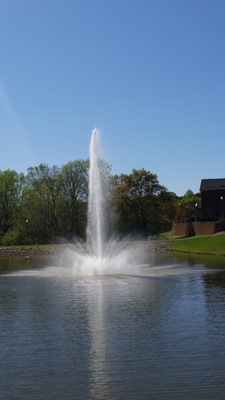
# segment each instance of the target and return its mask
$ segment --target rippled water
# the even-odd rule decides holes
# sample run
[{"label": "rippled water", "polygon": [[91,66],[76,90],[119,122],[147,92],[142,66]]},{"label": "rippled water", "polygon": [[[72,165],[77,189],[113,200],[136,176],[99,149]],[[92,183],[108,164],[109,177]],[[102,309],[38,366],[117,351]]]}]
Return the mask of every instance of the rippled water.
[{"label": "rippled water", "polygon": [[151,267],[145,268],[142,276],[103,276],[79,278],[53,268],[19,271],[0,274],[0,400],[46,400],[135,399],[203,399],[224,399],[225,387],[225,271],[218,269],[214,270],[203,265],[179,261],[173,265],[174,260],[162,259],[158,261]]}]

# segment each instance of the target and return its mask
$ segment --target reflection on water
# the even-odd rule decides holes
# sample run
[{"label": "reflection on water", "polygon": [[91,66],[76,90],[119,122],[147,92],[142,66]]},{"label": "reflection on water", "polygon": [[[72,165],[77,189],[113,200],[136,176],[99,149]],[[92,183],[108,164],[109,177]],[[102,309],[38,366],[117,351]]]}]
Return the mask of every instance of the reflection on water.
[{"label": "reflection on water", "polygon": [[225,384],[224,379],[225,321],[224,317],[225,301],[224,271],[208,269],[200,262],[191,265],[189,261],[180,261],[173,255],[168,259],[163,256],[150,260],[149,275],[146,266],[143,276],[103,276],[84,278],[75,277],[53,268],[44,268],[43,261],[38,265],[42,268],[34,270],[23,268],[23,272],[19,271],[0,275],[0,398],[14,400],[58,399],[63,400],[110,399],[194,399],[199,400],[224,399]]},{"label": "reflection on water", "polygon": [[209,275],[205,275],[204,278],[204,283],[207,285],[220,286],[224,288],[225,288],[225,271],[222,270],[222,271],[217,272]]},{"label": "reflection on water", "polygon": [[224,269],[225,267],[225,257],[221,256],[217,256],[198,254],[176,253],[170,253],[169,257],[168,254],[163,254],[159,255],[159,258],[165,262],[166,262],[168,256],[171,261],[172,259],[174,263],[178,263],[180,265],[186,264],[192,267],[195,267],[200,265],[204,267],[216,269],[214,268],[220,268]]},{"label": "reflection on water", "polygon": [[41,267],[45,267],[49,265],[50,259],[49,257],[44,256],[36,257],[38,256],[32,257],[21,257],[17,256],[13,257],[4,257],[0,256],[0,274],[9,272],[11,273],[14,271],[21,271],[28,270],[34,271],[36,267],[37,268],[40,269]]}]

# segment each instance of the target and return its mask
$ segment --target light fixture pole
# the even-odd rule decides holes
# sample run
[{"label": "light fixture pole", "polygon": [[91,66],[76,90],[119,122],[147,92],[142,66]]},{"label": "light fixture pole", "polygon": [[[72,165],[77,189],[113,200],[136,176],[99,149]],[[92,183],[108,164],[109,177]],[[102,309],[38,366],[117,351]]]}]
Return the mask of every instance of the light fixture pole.
[{"label": "light fixture pole", "polygon": [[222,194],[220,197],[220,205],[219,203],[220,209],[220,213],[219,217],[222,218],[224,217],[224,197]]},{"label": "light fixture pole", "polygon": [[28,244],[28,226],[29,220],[27,219],[25,220],[26,226],[26,244]]}]

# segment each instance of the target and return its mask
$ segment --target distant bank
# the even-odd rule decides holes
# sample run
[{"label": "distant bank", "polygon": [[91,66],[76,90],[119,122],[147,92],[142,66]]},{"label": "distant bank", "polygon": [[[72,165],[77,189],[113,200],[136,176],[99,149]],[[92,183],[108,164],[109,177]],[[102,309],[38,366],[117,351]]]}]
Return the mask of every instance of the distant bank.
[{"label": "distant bank", "polygon": [[[156,240],[156,241],[131,242],[127,243],[128,248],[130,246],[144,249],[154,253],[160,253],[169,251],[178,252],[198,254],[225,256],[225,232],[221,234],[217,234],[210,236],[197,236],[185,238],[171,238],[167,240],[160,241]],[[66,245],[37,245],[35,246],[30,246],[0,247],[0,257],[18,257],[29,258],[35,256],[48,256],[53,255],[65,249]]]}]

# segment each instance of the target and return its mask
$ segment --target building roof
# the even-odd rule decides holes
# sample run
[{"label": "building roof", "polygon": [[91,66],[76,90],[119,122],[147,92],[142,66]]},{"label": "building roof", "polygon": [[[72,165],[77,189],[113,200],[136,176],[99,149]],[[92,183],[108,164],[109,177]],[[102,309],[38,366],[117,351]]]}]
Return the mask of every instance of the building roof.
[{"label": "building roof", "polygon": [[214,190],[225,190],[225,178],[220,178],[218,179],[202,179],[201,181],[200,190],[201,192],[205,191]]}]

